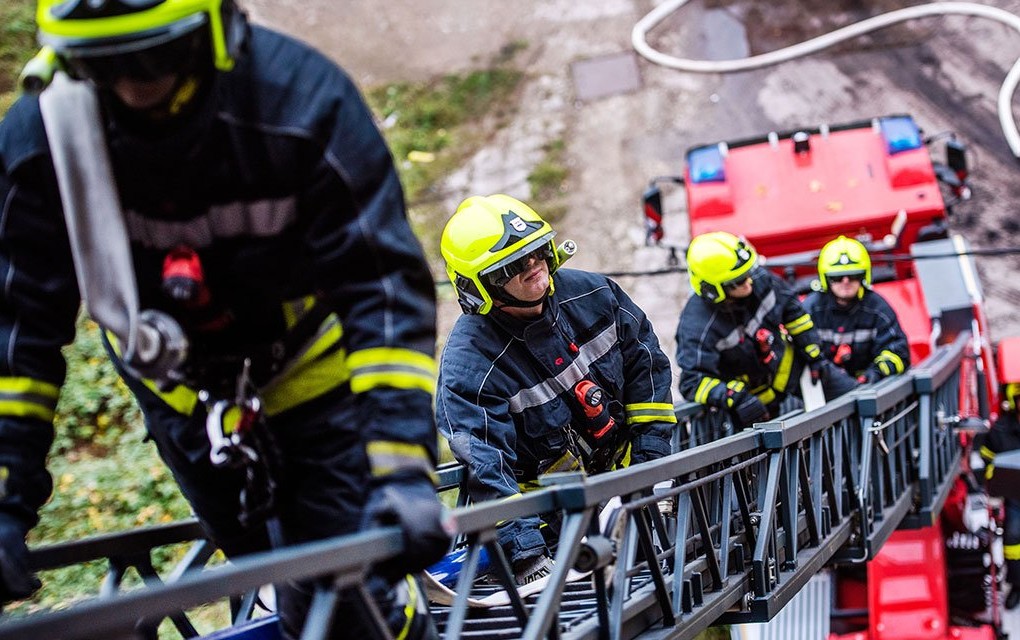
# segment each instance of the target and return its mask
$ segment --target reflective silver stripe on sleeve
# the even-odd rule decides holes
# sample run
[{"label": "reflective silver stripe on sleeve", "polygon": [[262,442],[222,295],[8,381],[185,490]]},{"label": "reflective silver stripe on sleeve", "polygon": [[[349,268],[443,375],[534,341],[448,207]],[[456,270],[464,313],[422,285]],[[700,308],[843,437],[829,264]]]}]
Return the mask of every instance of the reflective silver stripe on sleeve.
[{"label": "reflective silver stripe on sleeve", "polygon": [[125,219],[130,239],[150,248],[167,249],[183,244],[196,248],[208,247],[216,238],[255,237],[269,237],[280,233],[297,219],[297,199],[293,195],[280,199],[239,202],[211,206],[205,214],[186,220],[176,221],[147,218],[132,210],[125,211]]},{"label": "reflective silver stripe on sleeve", "polygon": [[846,333],[838,333],[830,329],[818,329],[818,335],[820,340],[830,342],[834,344],[850,344],[869,341],[875,339],[878,333],[877,329],[861,329]]},{"label": "reflective silver stripe on sleeve", "polygon": [[775,290],[768,293],[762,300],[754,315],[748,323],[745,329],[746,335],[753,337],[757,330],[762,324],[765,317],[771,310],[775,308],[777,302]]},{"label": "reflective silver stripe on sleeve", "polygon": [[508,400],[510,413],[520,413],[530,408],[547,403],[561,393],[570,389],[588,374],[591,364],[610,351],[617,341],[617,328],[615,322],[590,341],[580,346],[578,356],[564,371],[529,388],[522,390]]}]

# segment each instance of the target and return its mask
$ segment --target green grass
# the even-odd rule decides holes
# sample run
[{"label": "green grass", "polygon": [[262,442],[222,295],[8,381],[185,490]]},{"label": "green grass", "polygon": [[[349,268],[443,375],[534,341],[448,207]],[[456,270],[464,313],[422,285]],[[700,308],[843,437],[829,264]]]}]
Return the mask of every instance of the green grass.
[{"label": "green grass", "polygon": [[429,197],[429,188],[478,146],[477,131],[471,126],[486,116],[505,116],[514,110],[510,98],[523,75],[515,69],[498,66],[461,75],[448,75],[427,83],[399,83],[373,88],[367,91],[366,98],[383,125],[383,133],[392,152],[410,205]]},{"label": "green grass", "polygon": [[570,175],[569,169],[565,164],[565,144],[563,140],[559,139],[545,145],[544,150],[545,154],[543,158],[532,170],[527,179],[530,187],[531,205],[538,212],[550,223],[554,224],[563,218],[567,211],[567,206],[565,199],[568,192],[568,179]]},{"label": "green grass", "polygon": [[34,12],[35,4],[34,0],[3,0],[0,4],[0,114],[4,113],[17,96],[16,81],[23,66],[34,54],[36,49]]}]

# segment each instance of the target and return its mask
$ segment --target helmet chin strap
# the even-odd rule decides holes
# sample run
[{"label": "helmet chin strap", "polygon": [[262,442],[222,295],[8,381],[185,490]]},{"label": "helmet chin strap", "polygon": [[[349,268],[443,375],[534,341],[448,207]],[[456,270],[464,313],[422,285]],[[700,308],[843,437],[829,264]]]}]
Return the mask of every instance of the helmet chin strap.
[{"label": "helmet chin strap", "polygon": [[503,287],[497,287],[493,286],[491,292],[493,298],[501,303],[503,306],[521,308],[529,308],[538,306],[544,303],[550,292],[551,286],[547,287],[543,295],[536,300],[530,302],[521,300],[507,293]]}]

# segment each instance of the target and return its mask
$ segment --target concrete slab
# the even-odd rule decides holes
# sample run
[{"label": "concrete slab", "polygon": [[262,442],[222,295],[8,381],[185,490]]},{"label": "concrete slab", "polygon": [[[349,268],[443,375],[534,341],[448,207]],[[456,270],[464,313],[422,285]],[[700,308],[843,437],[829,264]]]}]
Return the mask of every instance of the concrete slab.
[{"label": "concrete slab", "polygon": [[635,92],[641,88],[641,80],[635,54],[631,52],[624,52],[581,60],[570,64],[577,100],[588,102],[610,96]]}]

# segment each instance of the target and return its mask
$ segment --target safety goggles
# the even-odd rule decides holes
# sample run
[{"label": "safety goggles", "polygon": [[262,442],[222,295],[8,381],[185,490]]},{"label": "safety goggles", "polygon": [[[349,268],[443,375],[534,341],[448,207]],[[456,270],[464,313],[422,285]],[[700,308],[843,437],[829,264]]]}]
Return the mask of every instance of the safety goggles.
[{"label": "safety goggles", "polygon": [[744,285],[747,281],[751,279],[751,276],[745,274],[745,275],[739,277],[729,281],[725,282],[721,285],[725,291],[732,291],[737,289]]},{"label": "safety goggles", "polygon": [[862,271],[855,273],[830,274],[828,277],[833,282],[840,282],[845,279],[855,282],[863,282],[865,275]]},{"label": "safety goggles", "polygon": [[152,81],[186,72],[192,69],[203,56],[211,62],[212,56],[204,21],[200,20],[196,24],[188,25],[191,29],[183,33],[176,31],[132,43],[119,44],[113,43],[107,45],[78,49],[69,47],[62,54],[69,71],[77,78],[90,80],[100,87],[109,87],[119,80],[126,79],[143,82]]},{"label": "safety goggles", "polygon": [[541,247],[499,267],[492,271],[485,274],[489,282],[494,285],[499,287],[503,287],[513,278],[527,269],[532,259],[543,261],[550,259],[552,256],[552,251],[549,244],[543,244]]}]

